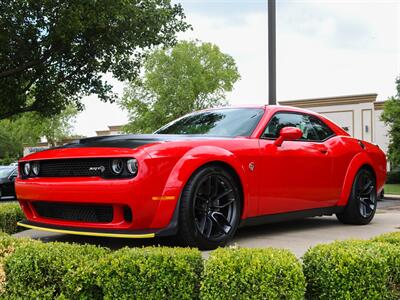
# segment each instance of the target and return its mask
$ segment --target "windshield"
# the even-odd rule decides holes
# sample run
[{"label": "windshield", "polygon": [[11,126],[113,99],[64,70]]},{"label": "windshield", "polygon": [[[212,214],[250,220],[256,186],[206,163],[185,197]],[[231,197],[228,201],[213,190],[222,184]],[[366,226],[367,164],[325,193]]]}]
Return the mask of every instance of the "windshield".
[{"label": "windshield", "polygon": [[201,135],[226,137],[247,136],[251,135],[251,134],[259,122],[264,112],[264,110],[260,108],[230,108],[228,109],[218,109],[190,114],[174,121],[168,124],[155,132],[155,134],[180,134]]},{"label": "windshield", "polygon": [[15,168],[13,166],[12,168],[6,167],[0,167],[0,178],[3,178],[8,177]]}]

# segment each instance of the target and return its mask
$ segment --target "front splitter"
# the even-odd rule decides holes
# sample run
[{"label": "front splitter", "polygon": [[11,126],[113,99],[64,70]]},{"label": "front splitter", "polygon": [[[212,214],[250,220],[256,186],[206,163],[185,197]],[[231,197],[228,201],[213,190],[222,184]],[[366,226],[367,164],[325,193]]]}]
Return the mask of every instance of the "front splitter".
[{"label": "front splitter", "polygon": [[86,236],[103,237],[119,238],[138,239],[155,238],[156,234],[155,232],[135,232],[112,230],[108,230],[106,231],[101,229],[89,230],[86,228],[73,228],[69,227],[67,228],[60,226],[51,225],[24,220],[17,223],[17,225],[26,228],[44,231],[57,233],[64,234],[69,234]]}]

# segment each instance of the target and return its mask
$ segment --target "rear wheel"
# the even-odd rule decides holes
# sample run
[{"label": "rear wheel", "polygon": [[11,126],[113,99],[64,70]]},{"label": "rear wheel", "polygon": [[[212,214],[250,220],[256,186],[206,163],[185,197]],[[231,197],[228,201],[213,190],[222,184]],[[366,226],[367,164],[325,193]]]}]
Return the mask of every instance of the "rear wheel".
[{"label": "rear wheel", "polygon": [[189,181],[183,191],[180,203],[179,220],[179,228],[178,237],[185,246],[197,247],[203,250],[215,249],[216,247],[225,245],[232,237],[236,231],[240,220],[241,204],[241,195],[238,188],[238,184],[231,174],[221,167],[215,166],[208,166],[202,168],[195,173]]},{"label": "rear wheel", "polygon": [[357,174],[353,183],[352,190],[348,203],[343,212],[336,214],[338,219],[343,223],[348,224],[364,225],[370,223],[374,216],[376,211],[377,203],[377,198],[376,181],[374,175],[370,170],[363,168]]}]

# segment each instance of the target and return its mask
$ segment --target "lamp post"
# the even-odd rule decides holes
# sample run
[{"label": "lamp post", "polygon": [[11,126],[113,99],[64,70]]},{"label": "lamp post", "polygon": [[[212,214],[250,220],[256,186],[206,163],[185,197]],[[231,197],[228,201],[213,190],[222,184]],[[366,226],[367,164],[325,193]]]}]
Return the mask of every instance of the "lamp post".
[{"label": "lamp post", "polygon": [[268,67],[269,89],[269,105],[276,105],[276,0],[267,0],[268,2]]}]

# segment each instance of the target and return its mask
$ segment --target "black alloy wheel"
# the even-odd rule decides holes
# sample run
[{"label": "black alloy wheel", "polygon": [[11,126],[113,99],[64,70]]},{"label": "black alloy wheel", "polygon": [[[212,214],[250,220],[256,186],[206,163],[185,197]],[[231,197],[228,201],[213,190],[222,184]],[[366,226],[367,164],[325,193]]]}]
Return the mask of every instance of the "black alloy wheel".
[{"label": "black alloy wheel", "polygon": [[358,172],[354,180],[350,197],[348,203],[345,208],[341,213],[336,214],[338,219],[342,222],[346,224],[350,224],[363,225],[370,223],[374,216],[376,211],[377,205],[377,197],[378,199],[376,184],[376,180],[374,175],[371,170],[365,168],[361,168]]},{"label": "black alloy wheel", "polygon": [[356,197],[359,203],[359,207],[360,213],[363,218],[368,218],[375,212],[377,203],[377,199],[374,178],[370,176],[369,172],[363,172],[358,179],[358,182],[356,190]]},{"label": "black alloy wheel", "polygon": [[201,249],[213,249],[224,244],[231,239],[235,232],[240,221],[241,203],[241,197],[238,188],[238,184],[233,176],[223,168],[215,166],[209,166],[201,169],[194,174],[186,186],[182,195],[180,206],[179,231],[178,237],[182,240],[185,245],[197,247]]}]

